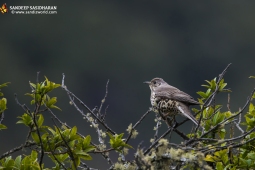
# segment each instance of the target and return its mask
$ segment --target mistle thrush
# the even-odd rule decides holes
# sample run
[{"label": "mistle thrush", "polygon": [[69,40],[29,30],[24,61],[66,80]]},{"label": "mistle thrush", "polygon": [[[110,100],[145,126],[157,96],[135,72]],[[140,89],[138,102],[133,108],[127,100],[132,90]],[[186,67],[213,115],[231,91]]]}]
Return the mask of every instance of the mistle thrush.
[{"label": "mistle thrush", "polygon": [[189,108],[190,105],[199,105],[200,103],[196,101],[189,95],[172,86],[167,83],[161,78],[155,78],[150,81],[143,82],[149,84],[149,86],[151,90],[151,95],[150,99],[152,107],[156,109],[162,116],[163,114],[163,119],[166,119],[166,117],[170,117],[174,120],[175,115],[181,115],[185,117],[186,117],[192,121],[197,125],[198,125],[198,123],[194,116],[192,114]]}]

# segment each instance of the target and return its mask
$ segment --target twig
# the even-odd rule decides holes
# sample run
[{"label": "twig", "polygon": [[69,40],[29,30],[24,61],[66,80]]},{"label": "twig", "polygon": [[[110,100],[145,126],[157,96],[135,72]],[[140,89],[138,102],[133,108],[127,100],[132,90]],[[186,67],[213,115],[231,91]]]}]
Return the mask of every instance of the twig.
[{"label": "twig", "polygon": [[129,143],[128,142],[130,139],[132,135],[133,130],[137,127],[135,126],[138,126],[146,116],[148,114],[153,110],[150,108],[149,109],[142,117],[141,117],[139,121],[138,120],[134,126],[133,126],[131,131],[125,143]]},{"label": "twig", "polygon": [[2,112],[0,116],[0,125],[4,119],[4,112]]},{"label": "twig", "polygon": [[51,148],[48,136],[47,139],[47,141],[50,151],[52,154],[52,155],[54,158],[58,163],[60,165],[65,169],[67,169],[56,157],[52,149]]},{"label": "twig", "polygon": [[[25,111],[30,114],[30,117],[31,115],[33,119],[32,119],[36,129],[36,131],[38,135],[41,147],[41,154],[39,162],[40,168],[41,168],[44,155],[44,150],[42,141],[40,133],[36,120],[36,116],[38,112],[38,111],[40,108],[40,104],[37,103],[35,109],[34,114],[32,114],[28,108],[27,109],[26,105],[21,105],[18,100],[17,95],[18,94],[14,94],[15,98],[16,101],[19,106]],[[41,102],[42,101],[38,102],[41,103]]]},{"label": "twig", "polygon": [[156,113],[156,118],[157,122],[154,136],[154,141],[157,140],[158,136],[158,132],[159,128],[161,125],[161,117],[158,117]]},{"label": "twig", "polygon": [[[244,133],[244,130],[240,127],[238,123],[234,121],[235,126],[239,129],[240,132],[241,130],[241,133]],[[240,113],[240,115],[241,115],[241,114]]]},{"label": "twig", "polygon": [[211,94],[211,98],[210,96],[205,102],[204,105],[207,104],[206,108],[207,107],[211,104],[211,103],[213,99],[214,99],[216,94],[218,93],[219,85],[220,82],[223,78],[227,70],[230,66],[232,63],[228,64],[228,65],[219,76],[218,79],[217,83],[216,84],[216,88],[212,95]]},{"label": "twig", "polygon": [[[36,105],[35,109],[34,114],[31,114],[33,119],[33,122],[35,126],[36,130],[36,132],[38,135],[41,147],[41,153],[39,163],[41,170],[42,168],[42,166],[44,154],[44,149],[42,139],[40,133],[39,128],[37,124],[36,117],[40,108],[42,100],[41,102],[40,100],[38,104],[37,102]],[[43,99],[43,96],[42,97]]]},{"label": "twig", "polygon": [[175,132],[185,140],[189,140],[191,138],[189,138],[183,133],[177,129],[176,128],[175,126],[173,130]]},{"label": "twig", "polygon": [[80,163],[86,168],[82,168],[85,170],[99,170],[97,169],[91,168],[86,164],[83,162]]},{"label": "twig", "polygon": [[248,98],[247,101],[243,107],[239,112],[240,113],[234,114],[236,115],[231,116],[228,118],[224,120],[220,123],[215,126],[205,133],[201,135],[201,138],[207,135],[211,132],[213,131],[225,123],[229,120],[237,116],[243,112],[243,111],[247,106],[252,98],[253,93],[254,95],[255,89],[255,87],[251,93],[251,94]]},{"label": "twig", "polygon": [[228,101],[227,105],[228,111],[230,111],[231,113],[230,104],[230,93],[228,93]]},{"label": "twig", "polygon": [[[65,126],[69,128],[69,129],[72,127],[67,124],[61,121],[51,110],[51,109],[48,108],[48,110],[53,116],[60,124]],[[105,158],[103,159],[106,159],[111,166],[113,164],[111,160],[107,154],[102,153],[101,155]],[[91,145],[95,146],[98,150],[99,149],[97,145],[92,142],[91,141]],[[85,138],[81,133],[77,132],[77,134],[83,138]]]},{"label": "twig", "polygon": [[101,104],[99,110],[99,114],[101,114],[101,110],[104,103],[106,99],[108,92],[108,90],[109,78],[106,84],[106,90],[104,98],[102,99]]},{"label": "twig", "polygon": [[149,153],[150,150],[157,144],[159,140],[163,138],[167,135],[173,130],[175,129],[173,127],[169,127],[167,131],[161,136],[159,136],[161,137],[157,139],[144,153],[145,156],[148,152]]},{"label": "twig", "polygon": [[36,83],[39,83],[39,77],[40,71],[38,71],[37,74]]},{"label": "twig", "polygon": [[[255,130],[255,127],[252,128],[252,129],[245,133],[237,137],[232,138],[223,140],[218,140],[220,141],[207,147],[205,147],[201,149],[198,150],[203,151],[210,150],[210,148],[217,147],[219,148],[220,147],[215,145],[219,145],[223,143],[230,142],[228,145],[229,146],[233,145],[232,141],[238,140],[242,138],[243,138],[251,133]],[[202,138],[198,139],[199,140]]]},{"label": "twig", "polygon": [[0,156],[0,160],[6,157],[15,152],[22,150],[23,148],[30,147],[36,145],[38,145],[34,142],[28,142],[26,143],[21,145],[10,150],[11,151],[6,152]]},{"label": "twig", "polygon": [[207,120],[212,119],[212,117],[223,107],[220,107],[216,109],[214,107],[214,113],[208,117],[204,118],[206,117],[203,117],[203,120]]},{"label": "twig", "polygon": [[[234,145],[232,144],[227,145],[223,146],[218,146],[214,147],[217,149],[214,149],[214,152],[216,152],[216,151],[228,148],[236,148],[249,143],[255,140],[255,136],[254,138],[252,138],[244,142],[239,143]],[[212,150],[208,149],[208,151],[203,151],[205,155]]]},{"label": "twig", "polygon": [[[115,132],[107,125],[99,118],[98,117],[98,116],[93,113],[92,110],[90,110],[88,106],[87,106],[77,97],[70,91],[67,88],[64,84],[64,80],[65,76],[63,72],[62,86],[61,84],[62,89],[64,89],[67,93],[71,101],[74,102],[72,98],[73,97],[77,100],[78,100],[81,105],[85,107],[94,118],[103,126],[104,126],[105,129],[114,135],[115,134],[117,133]],[[83,114],[84,117],[84,115],[82,111],[81,111],[79,112]]]},{"label": "twig", "polygon": [[231,63],[229,64],[228,65],[219,76],[217,81],[215,90],[214,91],[207,99],[204,103],[202,107],[200,116],[197,127],[196,127],[195,132],[195,134],[200,126],[201,122],[201,121],[203,117],[203,113],[202,115],[204,109],[208,107],[215,98],[216,94],[218,93],[219,85],[220,82],[223,78],[228,68],[230,67]]},{"label": "twig", "polygon": [[18,100],[17,95],[15,92],[14,96],[16,103],[27,113],[31,115],[29,116],[32,116],[30,110],[25,104],[23,106]]},{"label": "twig", "polygon": [[106,113],[107,115],[107,110],[109,106],[108,104],[105,109],[104,115],[103,115],[101,119],[103,120],[101,121],[105,121]]},{"label": "twig", "polygon": [[64,142],[68,150],[69,155],[74,164],[75,167],[77,167],[75,159],[71,149],[67,142],[64,138],[60,130],[59,129],[59,128],[55,122],[53,118],[52,119],[52,120],[61,137],[61,138]]}]

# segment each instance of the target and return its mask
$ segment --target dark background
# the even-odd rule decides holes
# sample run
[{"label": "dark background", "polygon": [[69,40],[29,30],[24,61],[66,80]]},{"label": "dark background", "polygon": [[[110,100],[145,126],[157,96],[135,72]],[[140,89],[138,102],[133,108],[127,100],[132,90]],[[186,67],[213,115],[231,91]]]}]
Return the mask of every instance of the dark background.
[{"label": "dark background", "polygon": [[[205,89],[200,85],[205,83],[204,80],[210,80],[217,76],[229,63],[233,63],[225,76],[228,86],[232,89],[231,98],[231,109],[236,112],[244,103],[255,84],[253,80],[247,78],[251,75],[255,75],[254,67],[255,39],[255,1],[251,0],[243,2],[237,0],[225,1],[171,1],[78,1],[74,2],[70,1],[53,2],[48,0],[39,2],[25,1],[7,1],[7,6],[22,5],[57,5],[57,15],[12,15],[11,13],[0,15],[1,24],[0,53],[1,74],[0,83],[11,82],[8,88],[2,90],[8,100],[8,109],[5,113],[5,118],[2,123],[8,126],[8,130],[0,131],[0,154],[24,142],[27,134],[27,128],[16,124],[18,116],[24,113],[15,102],[13,94],[17,92],[20,103],[25,103],[29,106],[30,98],[23,95],[31,91],[28,81],[36,82],[36,72],[40,70],[40,80],[44,81],[44,75],[56,83],[61,83],[62,73],[66,75],[65,81],[68,88],[87,104],[91,109],[99,105],[105,93],[105,83],[110,79],[108,97],[105,104],[109,106],[106,119],[108,125],[118,133],[124,133],[130,123],[135,123],[150,107],[149,97],[150,93],[149,87],[141,82],[157,77],[161,77],[170,84],[177,87],[194,97],[198,98],[196,92]],[[85,135],[94,133],[94,129],[90,127],[82,117],[69,103],[66,93],[59,88],[49,95],[58,97],[58,105],[63,111],[55,110],[55,114],[63,121],[72,126],[77,125],[81,133]],[[151,113],[138,128],[139,137],[129,143],[136,149],[138,143],[144,140],[143,147],[147,148],[150,144],[149,139],[153,137],[154,113]],[[92,155],[95,161],[85,162],[96,168],[105,169],[110,166],[99,157]],[[216,102],[225,104],[222,111],[226,110],[227,94],[218,95]],[[186,133],[190,131],[192,124],[190,121],[178,128]],[[46,124],[51,125],[50,114],[44,113]],[[176,135],[172,137],[171,142],[182,142]],[[134,150],[130,150],[129,159],[133,159]],[[93,141],[97,143],[97,135],[92,135]],[[112,152],[113,157],[115,162],[117,155]],[[165,128],[164,124],[160,134],[164,132]],[[30,154],[28,148],[24,154]],[[178,120],[184,119],[180,116]],[[1,4],[6,2],[1,0]]]}]

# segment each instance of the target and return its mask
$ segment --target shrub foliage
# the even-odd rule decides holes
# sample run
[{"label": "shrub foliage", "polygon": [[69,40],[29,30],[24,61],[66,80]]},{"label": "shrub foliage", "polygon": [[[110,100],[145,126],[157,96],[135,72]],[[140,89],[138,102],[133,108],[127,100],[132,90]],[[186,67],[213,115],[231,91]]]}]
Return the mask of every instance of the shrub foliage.
[{"label": "shrub foliage", "polygon": [[[163,169],[204,169],[209,170],[213,169],[222,170],[251,169],[255,169],[255,106],[252,100],[255,98],[254,90],[252,91],[244,105],[237,111],[231,111],[230,106],[230,90],[226,88],[227,84],[223,78],[230,65],[230,63],[218,77],[206,82],[206,84],[202,85],[205,89],[196,93],[201,97],[198,100],[201,104],[199,109],[192,109],[196,117],[199,122],[199,126],[193,128],[189,134],[185,134],[179,130],[179,127],[189,120],[187,119],[181,122],[177,122],[160,136],[159,137],[158,132],[163,120],[157,112],[155,115],[155,134],[151,141],[151,145],[143,147],[129,145],[129,141],[134,139],[138,135],[137,126],[147,126],[142,124],[142,120],[155,109],[150,108],[134,125],[130,124],[127,128],[127,133],[118,134],[110,127],[106,123],[105,119],[106,113],[102,109],[108,94],[108,81],[106,85],[106,93],[99,107],[91,109],[67,88],[64,82],[65,78],[64,73],[61,85],[50,81],[46,76],[44,82],[28,83],[31,88],[31,93],[26,93],[31,99],[32,110],[25,104],[21,104],[15,94],[16,103],[22,108],[24,113],[19,116],[17,123],[26,126],[28,130],[26,141],[19,146],[11,149],[4,153],[0,154],[0,169],[8,170],[11,169],[19,169],[23,170],[32,169],[44,170],[49,169],[57,170],[64,169],[96,169],[87,165],[87,162],[92,160],[94,154],[100,154],[110,166],[105,169],[125,170],[148,169],[150,170]],[[70,127],[68,124],[61,121],[54,112],[54,109],[62,110],[57,105],[57,97],[51,97],[50,92],[61,87],[68,95],[70,102],[87,122],[93,127],[98,138],[92,140],[90,135],[85,136],[79,132],[76,126]],[[0,130],[6,130],[7,128],[4,124],[4,115],[7,110],[7,99],[3,97],[0,100]],[[223,104],[216,104],[215,100],[218,93],[226,93],[228,96],[227,107],[226,111],[222,109]],[[180,144],[176,143],[170,143],[168,138],[174,133],[178,134],[183,140]],[[137,148],[133,161],[127,161],[125,158],[130,148]],[[52,126],[46,126],[44,122],[45,111],[51,114],[53,122]],[[12,154],[23,149],[27,148],[31,150],[29,155],[20,155],[14,158]],[[52,167],[45,167],[45,157],[49,157],[55,165]],[[109,156],[109,152],[118,152],[119,158],[116,162]],[[9,83],[0,84],[0,90],[8,85]],[[0,96],[5,95],[0,91]],[[82,112],[85,108],[86,113]],[[255,78],[253,75],[249,78]]]}]

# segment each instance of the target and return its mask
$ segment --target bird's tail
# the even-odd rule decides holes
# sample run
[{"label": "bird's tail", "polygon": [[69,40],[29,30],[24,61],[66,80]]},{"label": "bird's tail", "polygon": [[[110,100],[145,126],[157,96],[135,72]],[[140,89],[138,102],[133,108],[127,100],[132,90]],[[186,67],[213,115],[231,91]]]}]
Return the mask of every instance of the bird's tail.
[{"label": "bird's tail", "polygon": [[177,106],[177,107],[184,117],[186,117],[192,121],[197,125],[198,125],[198,121],[196,119],[192,114],[190,111],[189,107],[181,103],[180,102]]}]

